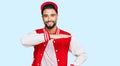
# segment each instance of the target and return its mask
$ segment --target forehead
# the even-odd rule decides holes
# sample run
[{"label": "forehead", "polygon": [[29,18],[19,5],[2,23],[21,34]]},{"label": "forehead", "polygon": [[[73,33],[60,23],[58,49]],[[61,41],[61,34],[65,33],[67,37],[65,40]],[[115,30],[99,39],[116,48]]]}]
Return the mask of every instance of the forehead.
[{"label": "forehead", "polygon": [[43,12],[43,14],[57,14],[55,10],[50,8],[51,9],[45,9]]}]

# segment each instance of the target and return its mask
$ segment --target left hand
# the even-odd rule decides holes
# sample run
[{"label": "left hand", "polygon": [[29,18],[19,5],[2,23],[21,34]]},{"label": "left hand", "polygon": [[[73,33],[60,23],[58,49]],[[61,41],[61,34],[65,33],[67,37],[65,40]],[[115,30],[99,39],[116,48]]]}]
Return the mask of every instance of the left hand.
[{"label": "left hand", "polygon": [[65,38],[72,37],[70,35],[60,34],[56,35],[52,34],[51,33],[50,38],[54,39]]}]

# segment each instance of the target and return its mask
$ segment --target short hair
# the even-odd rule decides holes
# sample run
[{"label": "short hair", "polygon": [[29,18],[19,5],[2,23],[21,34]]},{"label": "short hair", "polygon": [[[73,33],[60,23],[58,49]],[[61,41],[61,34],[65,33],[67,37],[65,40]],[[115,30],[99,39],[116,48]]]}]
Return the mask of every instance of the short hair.
[{"label": "short hair", "polygon": [[58,7],[56,3],[49,1],[45,2],[41,5],[41,14],[43,14],[43,11],[46,9],[53,9],[57,12],[55,13],[58,13]]},{"label": "short hair", "polygon": [[43,11],[46,9],[54,9],[56,12],[57,14],[58,12],[52,4],[48,4],[44,6],[41,12],[43,15]]}]

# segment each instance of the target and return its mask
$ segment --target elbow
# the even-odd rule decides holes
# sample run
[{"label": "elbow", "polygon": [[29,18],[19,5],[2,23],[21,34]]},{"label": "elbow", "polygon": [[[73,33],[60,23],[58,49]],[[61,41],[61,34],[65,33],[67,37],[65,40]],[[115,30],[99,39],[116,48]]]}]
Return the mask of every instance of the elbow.
[{"label": "elbow", "polygon": [[88,58],[88,54],[85,52],[81,54],[86,60]]},{"label": "elbow", "polygon": [[88,57],[88,54],[85,52],[81,54],[84,59],[84,61],[86,61]]},{"label": "elbow", "polygon": [[88,57],[88,54],[86,53],[85,58],[87,61]]},{"label": "elbow", "polygon": [[23,37],[21,40],[21,44],[25,47],[30,47],[30,45]]},{"label": "elbow", "polygon": [[88,56],[89,55],[85,52],[81,53],[76,57],[83,59],[85,62],[87,60]]}]

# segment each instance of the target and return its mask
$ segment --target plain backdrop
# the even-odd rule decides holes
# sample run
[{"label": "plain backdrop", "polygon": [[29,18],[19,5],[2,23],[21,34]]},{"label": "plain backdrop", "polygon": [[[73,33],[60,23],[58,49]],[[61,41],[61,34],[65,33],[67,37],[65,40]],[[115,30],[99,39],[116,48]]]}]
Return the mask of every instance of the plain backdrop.
[{"label": "plain backdrop", "polygon": [[[59,17],[57,23],[57,24],[59,27],[60,28],[71,33],[72,35],[78,39],[79,43],[83,46],[85,50],[88,54],[88,58],[87,61],[81,66],[120,66],[120,19],[120,1],[118,0],[51,0],[49,1],[53,1],[57,3],[59,7]],[[46,1],[48,0],[0,0],[0,66],[30,66],[33,60],[33,47],[27,48],[21,45],[21,44],[20,40],[22,36],[36,29],[44,27],[43,20],[42,22],[40,10],[39,8],[42,2]],[[68,64],[72,63],[75,59],[75,58],[70,52],[69,55],[69,59]]]}]

